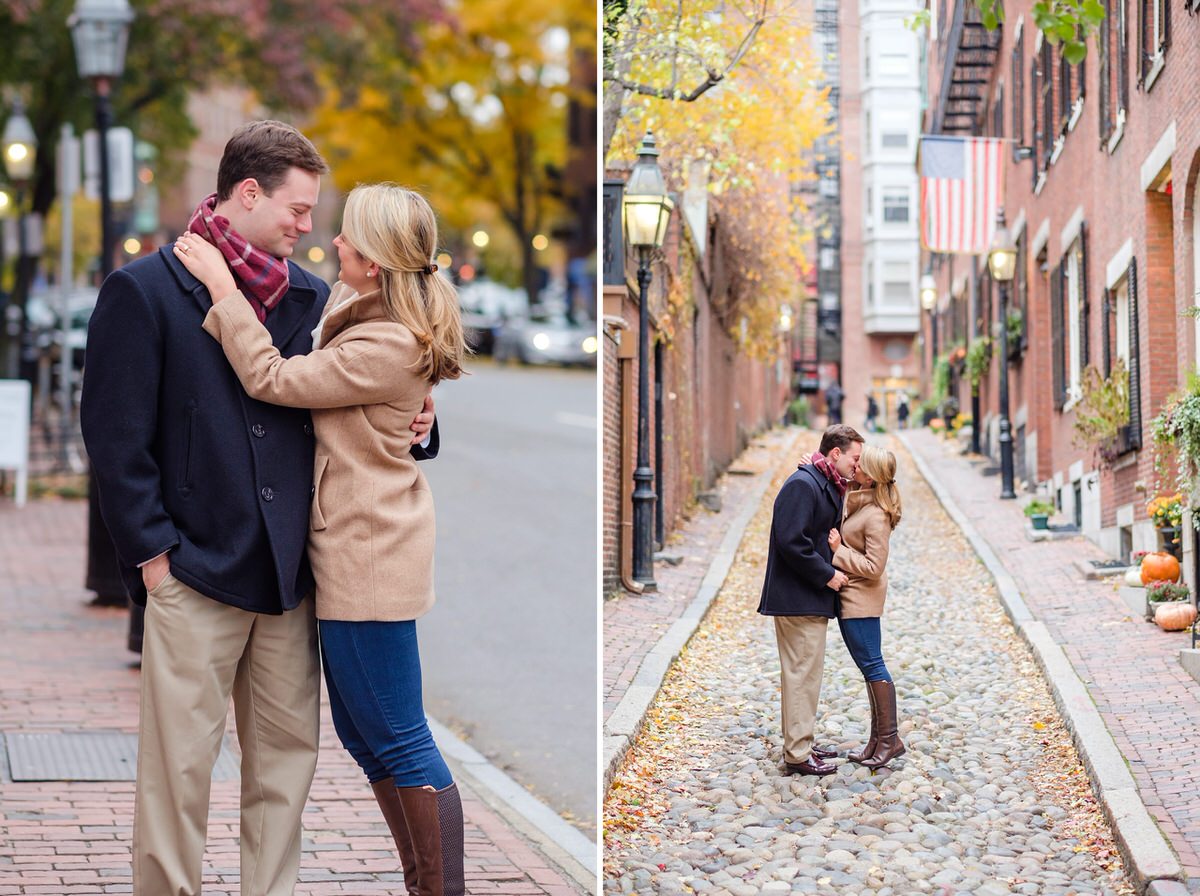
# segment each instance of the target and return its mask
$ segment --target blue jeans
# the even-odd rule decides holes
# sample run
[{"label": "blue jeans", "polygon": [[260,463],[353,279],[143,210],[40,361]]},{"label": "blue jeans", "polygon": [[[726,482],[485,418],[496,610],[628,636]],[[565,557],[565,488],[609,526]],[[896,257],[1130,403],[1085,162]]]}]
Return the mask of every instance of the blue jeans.
[{"label": "blue jeans", "polygon": [[379,622],[319,621],[323,665],[335,728],[342,742],[373,784],[390,776],[398,787],[418,787],[428,785],[439,791],[453,781],[429,729],[422,705],[421,673],[415,621]]},{"label": "blue jeans", "polygon": [[866,681],[893,681],[882,658],[881,647],[881,629],[879,616],[866,618],[838,619],[839,627],[844,641],[854,661],[863,675]]}]

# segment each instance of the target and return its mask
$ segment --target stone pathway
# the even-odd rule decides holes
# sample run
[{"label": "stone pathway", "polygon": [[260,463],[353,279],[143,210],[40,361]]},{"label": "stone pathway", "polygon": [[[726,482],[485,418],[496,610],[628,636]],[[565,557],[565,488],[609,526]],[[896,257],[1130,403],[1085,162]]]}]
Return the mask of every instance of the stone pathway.
[{"label": "stone pathway", "polygon": [[[665,682],[639,738],[613,782],[605,806],[605,893],[788,893],[855,894],[1125,894],[1133,892],[1042,677],[1002,611],[991,579],[896,442],[890,442],[901,458],[900,480],[906,516],[893,537],[884,649],[899,695],[901,730],[910,751],[893,769],[874,773],[840,759],[838,774],[822,779],[785,776],[780,771],[778,660],[772,627],[756,613],[771,506],[778,485],[792,470],[790,459],[782,464],[714,606]],[[817,739],[846,752],[865,737],[868,720],[864,687],[833,624],[829,638]]]}]

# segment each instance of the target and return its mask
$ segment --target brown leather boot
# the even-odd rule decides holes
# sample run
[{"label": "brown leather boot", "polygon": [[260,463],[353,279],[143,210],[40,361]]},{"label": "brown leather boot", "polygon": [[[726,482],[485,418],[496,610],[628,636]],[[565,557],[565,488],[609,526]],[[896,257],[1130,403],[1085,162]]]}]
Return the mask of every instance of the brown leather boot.
[{"label": "brown leather boot", "polygon": [[416,887],[408,890],[416,896],[465,896],[465,880],[463,867],[464,837],[462,805],[456,785],[452,783],[438,792],[429,787],[396,787],[414,852],[416,868]]},{"label": "brown leather boot", "polygon": [[905,753],[906,749],[898,734],[897,705],[894,683],[887,681],[871,681],[868,685],[874,695],[878,719],[878,733],[875,751],[871,757],[862,761],[863,766],[874,769],[886,766],[889,762]]},{"label": "brown leather boot", "polygon": [[393,779],[389,777],[371,785],[376,799],[395,842],[401,863],[406,890],[412,895],[418,892],[417,866],[413,848],[399,795]]},{"label": "brown leather boot", "polygon": [[877,704],[874,692],[870,686],[870,682],[865,682],[870,705],[870,733],[868,741],[862,750],[849,753],[847,757],[851,762],[862,763],[874,754],[878,738],[878,732],[879,726],[878,721]]}]

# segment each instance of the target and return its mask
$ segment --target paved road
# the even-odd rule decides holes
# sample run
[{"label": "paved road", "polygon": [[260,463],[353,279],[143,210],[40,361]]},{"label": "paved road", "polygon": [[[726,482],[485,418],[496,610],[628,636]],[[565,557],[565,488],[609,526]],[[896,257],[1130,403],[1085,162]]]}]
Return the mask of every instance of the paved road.
[{"label": "paved road", "polygon": [[596,379],[593,371],[496,367],[487,358],[471,362],[472,376],[439,386],[435,393],[442,443],[440,458],[423,466],[434,492],[438,516],[437,577],[438,605],[419,625],[427,710],[592,838],[596,834],[597,743]]}]

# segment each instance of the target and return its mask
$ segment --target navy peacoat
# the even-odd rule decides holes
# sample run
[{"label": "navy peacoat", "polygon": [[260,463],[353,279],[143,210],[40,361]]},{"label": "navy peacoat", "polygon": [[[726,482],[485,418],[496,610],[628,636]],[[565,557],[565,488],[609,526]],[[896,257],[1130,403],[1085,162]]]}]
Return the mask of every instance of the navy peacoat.
[{"label": "navy peacoat", "polygon": [[[103,286],[89,326],[81,415],[84,438],[99,487],[100,507],[121,561],[123,579],[134,601],[144,606],[146,594],[137,565],[170,549],[171,574],[187,585],[217,601],[251,611],[276,614],[297,607],[314,586],[306,551],[313,481],[314,431],[309,410],[272,405],[248,398],[218,343],[201,328],[212,302],[204,286],[174,256],[170,245],[109,275]],[[274,344],[286,358],[311,351],[311,337],[330,291],[324,282],[289,262],[290,287],[265,322]],[[428,450],[413,446],[414,457],[432,457],[436,452],[436,428]]]},{"label": "navy peacoat", "polygon": [[758,613],[769,616],[822,616],[832,618],[837,616],[837,593],[826,585],[835,574],[827,533],[841,522],[843,500],[836,487],[815,467],[804,465],[786,480],[774,503],[765,577]]}]

